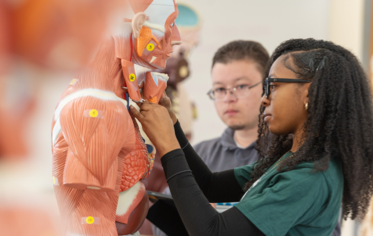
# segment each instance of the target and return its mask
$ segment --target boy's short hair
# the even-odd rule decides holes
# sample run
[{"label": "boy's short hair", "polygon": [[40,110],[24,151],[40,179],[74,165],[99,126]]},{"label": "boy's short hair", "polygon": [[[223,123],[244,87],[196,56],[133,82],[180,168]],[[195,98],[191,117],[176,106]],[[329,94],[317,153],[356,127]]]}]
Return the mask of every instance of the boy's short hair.
[{"label": "boy's short hair", "polygon": [[218,49],[213,58],[212,67],[217,63],[229,64],[230,62],[244,60],[255,62],[258,66],[258,70],[262,73],[263,77],[265,76],[266,70],[267,65],[269,61],[269,54],[265,48],[259,43],[254,41],[244,40],[237,40],[229,43],[225,45]]}]

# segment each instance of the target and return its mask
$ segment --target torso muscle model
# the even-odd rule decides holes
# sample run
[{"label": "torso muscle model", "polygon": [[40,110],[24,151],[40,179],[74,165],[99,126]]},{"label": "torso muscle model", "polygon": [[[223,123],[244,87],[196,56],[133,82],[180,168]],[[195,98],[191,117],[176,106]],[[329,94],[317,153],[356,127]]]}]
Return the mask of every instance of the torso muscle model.
[{"label": "torso muscle model", "polygon": [[[122,87],[126,87],[130,98],[135,101],[142,100],[133,63],[152,69],[160,69],[164,68],[173,46],[181,43],[178,29],[174,22],[178,14],[177,5],[174,0],[129,0],[128,2],[133,12],[131,17],[123,19],[123,32],[106,38],[102,43],[92,63],[73,79],[61,97],[55,111],[52,124],[53,182],[63,224],[66,235],[122,235],[134,233],[141,225],[146,215],[148,202],[144,185],[139,181],[149,175],[154,157],[153,147],[145,143],[136,122],[128,113],[128,99]],[[147,71],[144,89],[144,97],[151,102],[158,102],[166,86],[167,75]],[[123,203],[121,208],[117,208],[118,200]]]}]

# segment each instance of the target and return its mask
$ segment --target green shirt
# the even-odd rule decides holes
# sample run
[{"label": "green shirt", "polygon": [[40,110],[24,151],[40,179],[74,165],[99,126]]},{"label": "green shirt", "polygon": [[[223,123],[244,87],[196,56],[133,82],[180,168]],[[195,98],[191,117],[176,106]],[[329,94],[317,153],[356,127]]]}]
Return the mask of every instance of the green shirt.
[{"label": "green shirt", "polygon": [[[330,236],[334,229],[338,220],[339,212],[341,205],[343,190],[343,176],[341,164],[338,160],[332,159],[329,164],[328,170],[315,172],[313,163],[304,162],[300,164],[290,171],[278,173],[276,164],[267,171],[246,193],[239,203],[235,206],[254,224],[267,236],[295,235],[320,236]],[[252,165],[237,168],[233,171],[238,182],[242,187],[249,181]],[[292,153],[288,152],[281,159],[291,158]]]}]

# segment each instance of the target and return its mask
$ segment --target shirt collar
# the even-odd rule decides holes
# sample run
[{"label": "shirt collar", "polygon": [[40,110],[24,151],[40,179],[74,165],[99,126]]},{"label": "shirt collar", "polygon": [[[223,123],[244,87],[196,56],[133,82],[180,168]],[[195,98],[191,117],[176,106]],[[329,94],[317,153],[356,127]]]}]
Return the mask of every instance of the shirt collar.
[{"label": "shirt collar", "polygon": [[[239,147],[238,147],[235,142],[234,137],[234,130],[230,128],[227,128],[222,135],[220,141],[222,146],[228,149],[232,150],[239,149],[243,149]],[[246,148],[243,150],[253,149],[255,146],[255,142],[254,142],[251,144]]]}]

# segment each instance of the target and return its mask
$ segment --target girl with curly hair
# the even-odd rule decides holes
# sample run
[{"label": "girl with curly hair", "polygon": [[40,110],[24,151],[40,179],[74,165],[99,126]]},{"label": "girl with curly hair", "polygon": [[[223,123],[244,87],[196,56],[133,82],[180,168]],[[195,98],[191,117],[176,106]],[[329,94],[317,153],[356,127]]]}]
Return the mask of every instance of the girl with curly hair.
[{"label": "girl with curly hair", "polygon": [[[259,118],[259,134],[256,148],[261,158],[255,164],[213,174],[200,159],[186,139],[175,116],[170,109],[169,98],[163,97],[160,105],[144,102],[139,113],[131,107],[131,112],[141,123],[160,154],[166,177],[176,206],[185,227],[190,235],[331,235],[337,222],[341,203],[344,218],[363,217],[367,211],[373,188],[373,115],[371,89],[367,77],[355,56],[347,50],[330,42],[311,39],[292,39],[281,44],[272,55],[268,69],[268,77],[263,82],[263,93],[261,111]],[[234,207],[222,213],[217,213],[208,202],[234,202],[240,202]]]}]

